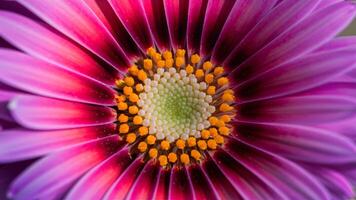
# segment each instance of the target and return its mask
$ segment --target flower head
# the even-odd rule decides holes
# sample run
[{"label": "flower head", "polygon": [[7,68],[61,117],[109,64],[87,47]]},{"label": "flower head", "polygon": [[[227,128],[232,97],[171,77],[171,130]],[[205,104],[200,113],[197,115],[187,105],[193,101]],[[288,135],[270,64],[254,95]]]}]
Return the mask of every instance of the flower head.
[{"label": "flower head", "polygon": [[5,179],[0,184],[0,198],[21,199],[247,199],[255,200],[274,199],[348,199],[355,195],[353,189],[356,183],[356,141],[354,120],[356,115],[355,84],[356,52],[355,37],[335,37],[353,18],[356,12],[355,4],[349,1],[293,0],[243,0],[231,1],[226,0],[193,1],[157,0],[49,1],[27,0],[18,2],[1,2],[0,21],[0,35],[4,41],[0,53],[0,174]]}]

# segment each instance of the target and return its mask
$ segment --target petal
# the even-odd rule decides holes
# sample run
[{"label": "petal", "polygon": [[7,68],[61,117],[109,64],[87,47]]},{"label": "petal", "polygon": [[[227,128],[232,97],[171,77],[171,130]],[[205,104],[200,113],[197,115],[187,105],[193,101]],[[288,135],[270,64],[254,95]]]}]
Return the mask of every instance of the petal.
[{"label": "petal", "polygon": [[155,192],[155,187],[156,189],[159,180],[160,172],[160,167],[157,163],[153,161],[149,161],[145,166],[141,172],[141,174],[137,177],[135,182],[131,188],[130,191],[127,195],[126,199],[153,199],[153,196]]},{"label": "petal", "polygon": [[[228,52],[228,57],[223,64],[226,66],[235,66],[241,63],[245,60],[251,56],[256,52],[261,49],[275,38],[284,32],[290,27],[302,20],[311,13],[311,12],[315,7],[318,4],[319,0],[305,0],[301,1],[289,0],[284,0],[262,19],[246,36],[231,52]],[[234,63],[233,65],[228,63]]]},{"label": "petal", "polygon": [[219,199],[218,193],[209,179],[202,169],[200,165],[193,165],[188,168],[189,176],[193,185],[195,195],[196,199]]},{"label": "petal", "polygon": [[15,199],[28,199],[28,197],[36,199],[36,196],[40,196],[52,194],[56,192],[56,190],[60,189],[70,184],[91,168],[95,166],[110,156],[120,148],[118,136],[109,137],[97,140],[52,154],[37,162],[15,179],[9,190],[8,197]]},{"label": "petal", "polygon": [[112,184],[122,173],[130,163],[134,160],[130,157],[128,148],[125,148],[120,151],[116,153],[109,158],[92,169],[81,178],[70,191],[68,195],[67,195],[65,199],[72,200],[82,199],[91,200],[101,199],[105,194]]},{"label": "petal", "polygon": [[194,193],[193,187],[191,182],[187,171],[185,167],[180,168],[176,167],[174,167],[171,171],[171,175],[170,182],[169,187],[170,185],[169,192],[169,200],[177,200],[192,199],[196,199]]},{"label": "petal", "polygon": [[274,122],[298,124],[314,124],[327,123],[339,120],[342,120],[355,115],[356,107],[356,102],[347,98],[335,96],[321,96],[315,95],[313,96],[306,96],[288,97],[277,99],[243,104],[239,108],[238,119],[242,121],[265,122]]},{"label": "petal", "polygon": [[243,1],[237,1],[231,11],[222,29],[219,37],[214,47],[212,54],[212,58],[213,62],[217,63],[221,63],[229,54],[233,49],[244,37],[256,24],[268,12],[269,12],[276,2],[276,0],[267,0],[263,1],[257,0],[247,0]]},{"label": "petal", "polygon": [[345,36],[343,37],[339,37],[332,40],[327,43],[326,43],[314,51],[316,52],[316,53],[333,50],[337,50],[347,48],[355,48],[356,46],[356,36]]},{"label": "petal", "polygon": [[67,70],[45,62],[16,51],[0,49],[0,64],[1,66],[0,71],[1,75],[0,80],[14,87],[18,88],[41,95],[68,100],[106,105],[114,105],[115,103],[114,99],[115,91],[108,87],[97,82],[74,73]]},{"label": "petal", "polygon": [[125,199],[126,196],[130,190],[130,189],[141,172],[145,165],[145,164],[142,160],[142,156],[140,156],[127,167],[123,173],[121,173],[117,180],[114,182],[103,198],[103,200],[111,200],[113,199],[118,200]]},{"label": "petal", "polygon": [[[235,69],[233,71],[229,76],[238,82],[242,83],[272,68],[310,52],[317,48],[329,40],[350,23],[355,14],[356,7],[348,2],[343,2],[331,6],[313,14],[301,22],[292,27],[276,38],[262,49],[260,50]],[[235,63],[225,63],[230,67],[236,67]]]},{"label": "petal", "polygon": [[321,9],[325,8],[333,4],[338,3],[344,0],[323,0],[319,2],[315,10],[317,11]]},{"label": "petal", "polygon": [[9,107],[10,112],[17,122],[26,127],[33,129],[41,129],[46,130],[57,129],[74,128],[97,125],[113,123],[116,119],[115,111],[111,108],[77,103],[58,100],[33,96],[18,96],[10,102]]},{"label": "petal", "polygon": [[205,173],[206,173],[214,187],[217,194],[221,199],[226,199],[243,200],[243,198],[234,187],[224,174],[220,170],[215,162],[208,158],[207,158],[206,162],[203,162],[203,168]]},{"label": "petal", "polygon": [[346,163],[352,161],[356,161],[356,146],[346,138],[336,133],[320,129],[296,125],[278,124],[261,124],[241,122],[235,124],[236,133],[236,137],[243,141],[286,158],[300,161],[321,164],[331,164]]},{"label": "petal", "polygon": [[237,93],[240,99],[249,101],[259,99],[271,98],[291,94],[324,84],[350,71],[356,67],[356,48],[352,49],[347,49],[336,51],[329,51],[310,55],[290,62],[273,69],[250,81],[246,82],[237,88]]},{"label": "petal", "polygon": [[220,150],[215,153],[212,158],[225,177],[230,181],[233,186],[241,195],[243,200],[273,200],[278,199],[283,200],[287,198],[276,188],[272,186],[265,183],[258,177],[243,166],[235,160],[230,155],[225,152]]},{"label": "petal", "polygon": [[199,53],[200,47],[200,43],[202,32],[204,21],[206,11],[208,3],[208,0],[197,0],[193,1],[189,1],[188,19],[187,28],[187,36],[186,34],[187,42],[187,47],[191,54],[195,53]]},{"label": "petal", "polygon": [[3,26],[0,30],[0,35],[20,49],[33,56],[75,72],[79,73],[107,84],[113,84],[118,75],[118,71],[110,66],[100,65],[97,61],[93,59],[91,55],[80,48],[79,47],[63,37],[51,31],[38,23],[14,13],[1,11],[0,14],[0,22]]},{"label": "petal", "polygon": [[121,21],[126,28],[133,39],[144,53],[149,47],[153,46],[153,42],[151,36],[148,24],[146,19],[141,1],[119,0],[109,0],[110,4]]},{"label": "petal", "polygon": [[130,59],[133,60],[139,57],[142,53],[139,48],[135,43],[131,36],[127,31],[125,27],[118,18],[113,9],[108,1],[88,0],[83,0],[100,20],[105,26],[107,30],[109,30],[111,34],[115,39],[115,40],[125,52],[126,56]]},{"label": "petal", "polygon": [[171,169],[165,170],[166,169],[161,169],[160,172],[159,180],[156,188],[154,197],[151,199],[168,199],[169,193],[170,183],[170,179]]},{"label": "petal", "polygon": [[181,48],[185,48],[186,33],[187,25],[188,11],[189,1],[187,0],[182,0],[178,1],[174,0],[164,0],[164,8],[166,16],[171,43],[171,46],[175,49]]},{"label": "petal", "polygon": [[116,134],[116,127],[113,123],[108,125],[82,128],[74,129],[70,129],[54,131],[34,131],[22,129],[15,129],[2,131],[0,135],[0,162],[10,162],[27,159],[33,158],[57,151],[61,149],[70,147],[71,146],[86,142],[110,135]]},{"label": "petal", "polygon": [[142,1],[147,20],[150,27],[151,32],[157,45],[159,49],[163,50],[170,49],[170,37],[168,31],[167,23],[165,13],[163,0],[157,0],[153,1]]},{"label": "petal", "polygon": [[72,39],[93,52],[114,66],[120,69],[125,69],[129,65],[129,61],[123,51],[106,28],[84,2],[75,0],[59,1],[54,4],[51,0],[45,0],[41,1],[33,0],[29,0],[25,1],[20,1],[20,3],[37,15],[49,24]]},{"label": "petal", "polygon": [[201,40],[200,54],[204,56],[206,55],[210,55],[213,48],[216,42],[226,20],[236,1],[236,0],[225,1],[223,0],[212,0],[208,2],[208,3],[205,16],[202,33]]},{"label": "petal", "polygon": [[290,199],[303,199],[307,200],[324,199],[329,199],[328,194],[323,186],[312,176],[296,164],[284,159],[256,149],[237,140],[230,140],[227,144],[226,151],[230,153],[232,157],[265,182],[271,187],[277,188]]}]

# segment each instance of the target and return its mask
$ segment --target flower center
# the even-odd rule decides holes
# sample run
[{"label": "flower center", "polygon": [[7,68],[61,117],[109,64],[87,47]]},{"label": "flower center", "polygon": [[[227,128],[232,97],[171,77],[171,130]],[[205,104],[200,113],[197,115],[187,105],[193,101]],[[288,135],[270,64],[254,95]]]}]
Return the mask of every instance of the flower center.
[{"label": "flower center", "polygon": [[130,67],[126,77],[116,81],[118,94],[116,98],[118,111],[119,131],[121,137],[131,144],[131,151],[144,153],[146,159],[155,159],[164,167],[170,167],[174,165],[186,165],[192,162],[200,162],[204,157],[204,153],[209,150],[214,150],[224,143],[224,137],[229,135],[231,127],[229,123],[234,116],[235,112],[233,105],[235,99],[233,91],[229,89],[228,79],[224,75],[224,68],[216,67],[209,61],[202,62],[198,54],[194,54],[188,59],[183,49],[177,49],[174,58],[172,52],[166,51],[161,54],[153,48],[149,48],[147,52],[147,58],[137,60],[136,64]]}]

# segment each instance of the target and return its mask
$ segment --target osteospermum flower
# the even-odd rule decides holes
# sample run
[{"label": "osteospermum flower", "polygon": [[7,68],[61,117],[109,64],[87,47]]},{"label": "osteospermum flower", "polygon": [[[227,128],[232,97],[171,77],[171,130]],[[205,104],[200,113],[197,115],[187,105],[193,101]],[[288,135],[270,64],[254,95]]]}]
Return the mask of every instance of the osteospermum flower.
[{"label": "osteospermum flower", "polygon": [[20,0],[19,4],[11,1],[0,3],[0,35],[3,39],[0,51],[0,188],[1,198],[18,199],[240,199],[256,200],[277,199],[304,200],[350,199],[354,196],[353,188],[356,184],[356,137],[355,130],[356,108],[356,40],[355,36],[334,38],[354,17],[356,10],[353,2],[334,0],[264,0],[156,0],[101,0]]}]

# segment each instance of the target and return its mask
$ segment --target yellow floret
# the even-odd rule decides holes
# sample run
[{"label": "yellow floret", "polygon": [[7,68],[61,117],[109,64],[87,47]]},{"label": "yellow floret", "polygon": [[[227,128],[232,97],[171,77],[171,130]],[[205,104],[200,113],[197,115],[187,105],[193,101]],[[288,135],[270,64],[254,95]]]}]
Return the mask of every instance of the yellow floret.
[{"label": "yellow floret", "polygon": [[189,137],[187,141],[189,147],[193,147],[196,146],[196,138],[193,137]]},{"label": "yellow floret", "polygon": [[142,124],[143,120],[142,117],[137,115],[137,117],[136,115],[133,119],[133,123],[136,125],[138,125]]},{"label": "yellow floret", "polygon": [[161,141],[160,145],[161,143],[161,149],[165,150],[169,150],[170,146],[170,143],[166,140],[162,140],[164,141]]},{"label": "yellow floret", "polygon": [[217,76],[223,74],[224,70],[224,68],[222,67],[217,67],[213,70],[215,71],[213,72],[215,76]]},{"label": "yellow floret", "polygon": [[127,133],[126,141],[130,144],[136,141],[136,135],[133,133],[129,133],[128,135]]},{"label": "yellow floret", "polygon": [[204,61],[203,68],[206,72],[207,71],[211,69],[212,69],[213,65],[210,61],[206,61],[205,63]]},{"label": "yellow floret", "polygon": [[150,158],[156,158],[158,154],[158,150],[156,148],[152,148],[149,150],[149,154]]},{"label": "yellow floret", "polygon": [[124,134],[129,132],[129,125],[127,124],[121,124],[119,127],[119,132],[120,134]]},{"label": "yellow floret", "polygon": [[194,70],[193,66],[192,66],[188,64],[188,66],[187,64],[185,71],[186,69],[187,74],[191,74],[195,71]]},{"label": "yellow floret", "polygon": [[132,87],[126,86],[123,88],[123,93],[128,96],[131,94],[132,94],[133,90]]},{"label": "yellow floret", "polygon": [[172,152],[168,154],[168,158],[169,162],[174,163],[177,161],[177,155],[174,153]]},{"label": "yellow floret", "polygon": [[209,86],[207,89],[207,94],[210,95],[214,95],[216,91],[216,90],[215,86]]},{"label": "yellow floret", "polygon": [[176,142],[176,144],[177,148],[182,150],[183,148],[184,150],[185,145],[185,141],[181,139],[178,139]]},{"label": "yellow floret", "polygon": [[201,155],[199,151],[194,149],[191,151],[191,158],[192,156],[195,160],[199,161],[201,159]]},{"label": "yellow floret", "polygon": [[183,153],[183,154],[180,155],[180,161],[184,164],[186,165],[190,163],[190,159],[188,154]]},{"label": "yellow floret", "polygon": [[143,126],[141,126],[138,130],[140,135],[143,136],[147,135],[148,133],[148,128]]},{"label": "yellow floret", "polygon": [[118,109],[122,111],[127,109],[128,107],[128,105],[127,104],[123,102],[119,102],[118,105]]},{"label": "yellow floret", "polygon": [[149,145],[151,145],[155,143],[156,141],[156,137],[152,135],[148,135],[150,136],[147,136],[146,140]]},{"label": "yellow floret", "polygon": [[200,60],[200,56],[197,54],[195,54],[191,56],[191,60],[192,64],[197,64]]},{"label": "yellow floret", "polygon": [[135,103],[139,100],[139,96],[137,94],[133,93],[132,92],[129,96],[129,100],[134,103]]},{"label": "yellow floret", "polygon": [[138,148],[140,152],[145,152],[147,149],[147,143],[145,142],[141,142],[138,144]]},{"label": "yellow floret", "polygon": [[133,78],[131,77],[126,77],[125,76],[124,81],[126,85],[131,87],[132,86],[133,86],[135,82]]},{"label": "yellow floret", "polygon": [[207,144],[205,140],[200,140],[197,142],[197,146],[202,150],[206,150],[207,148]]},{"label": "yellow floret", "polygon": [[222,77],[218,79],[217,82],[219,86],[222,86],[227,84],[228,83],[228,79],[226,77]]},{"label": "yellow floret", "polygon": [[217,142],[213,139],[209,139],[207,142],[208,147],[211,149],[216,149],[217,147]]},{"label": "yellow floret", "polygon": [[139,110],[137,106],[130,106],[129,109],[128,108],[130,114],[137,114]]},{"label": "yellow floret", "polygon": [[127,116],[124,114],[120,114],[118,118],[118,120],[120,123],[124,123],[128,121],[128,116]]},{"label": "yellow floret", "polygon": [[147,80],[147,75],[145,71],[141,70],[139,70],[137,74],[137,76],[139,80],[144,81],[146,78]]},{"label": "yellow floret", "polygon": [[204,75],[204,71],[200,69],[198,69],[197,71],[196,69],[195,75],[198,79],[203,77]]},{"label": "yellow floret", "polygon": [[160,155],[158,159],[158,160],[160,164],[161,167],[162,165],[162,167],[167,165],[168,164],[167,157],[166,155]]},{"label": "yellow floret", "polygon": [[227,112],[232,110],[234,108],[229,105],[225,103],[224,103],[220,105],[219,110],[223,112]]}]

